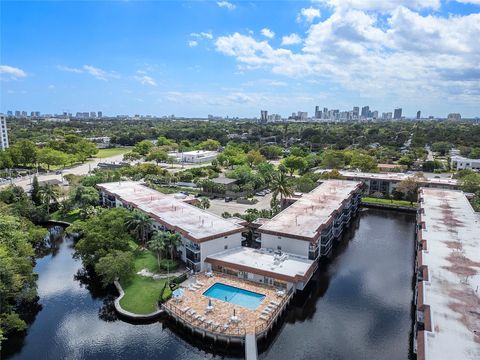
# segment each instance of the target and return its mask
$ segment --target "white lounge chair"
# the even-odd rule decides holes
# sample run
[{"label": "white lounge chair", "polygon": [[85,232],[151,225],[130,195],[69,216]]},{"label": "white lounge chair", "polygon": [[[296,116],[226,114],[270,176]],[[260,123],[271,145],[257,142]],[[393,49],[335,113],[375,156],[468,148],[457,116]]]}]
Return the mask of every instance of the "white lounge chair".
[{"label": "white lounge chair", "polygon": [[197,289],[190,284],[188,287],[188,291],[189,290],[193,292],[195,292]]},{"label": "white lounge chair", "polygon": [[274,301],[270,301],[270,304],[274,305],[278,307],[280,304],[280,303]]},{"label": "white lounge chair", "polygon": [[213,320],[209,319],[211,320],[207,320],[205,324],[206,324],[206,327],[212,326],[213,322]]},{"label": "white lounge chair", "polygon": [[201,288],[201,286],[195,283],[195,284],[190,285],[195,289],[197,290]]},{"label": "white lounge chair", "polygon": [[197,280],[196,285],[200,286],[204,286],[205,284],[199,281],[198,282]]},{"label": "white lounge chair", "polygon": [[182,313],[186,313],[189,309],[190,311],[190,307],[187,306],[182,309],[181,310]]},{"label": "white lounge chair", "polygon": [[225,324],[224,324],[221,330],[223,331],[221,332],[224,332],[229,329],[230,325],[227,323]]},{"label": "white lounge chair", "polygon": [[269,318],[265,315],[263,314],[258,317],[263,320],[268,321]]},{"label": "white lounge chair", "polygon": [[216,330],[220,325],[219,323],[213,322],[212,325],[212,330]]}]

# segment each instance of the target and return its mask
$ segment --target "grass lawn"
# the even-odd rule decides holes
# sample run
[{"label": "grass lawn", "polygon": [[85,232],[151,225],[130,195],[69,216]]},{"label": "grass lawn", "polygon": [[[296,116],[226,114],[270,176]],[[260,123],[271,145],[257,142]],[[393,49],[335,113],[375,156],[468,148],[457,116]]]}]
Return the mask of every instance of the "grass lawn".
[{"label": "grass lawn", "polygon": [[[128,283],[121,283],[123,289],[125,293],[124,297],[119,301],[122,308],[133,313],[140,314],[147,314],[156,310],[161,290],[167,281],[167,279],[163,279],[155,280],[151,278],[138,275],[136,273],[137,272],[145,268],[152,272],[158,272],[157,260],[154,254],[150,251],[137,249],[135,252],[135,260],[134,265],[135,269],[135,274]],[[164,299],[170,296],[171,292],[170,288],[167,286],[163,295]],[[131,243],[132,248],[137,247],[137,244]]]},{"label": "grass lawn", "polygon": [[401,200],[394,200],[378,198],[370,197],[362,197],[362,202],[369,203],[379,204],[392,205],[402,206],[411,207],[416,207],[417,205],[414,201],[413,205],[409,202],[411,201]]},{"label": "grass lawn", "polygon": [[53,220],[64,221],[70,223],[72,223],[80,218],[80,209],[75,209],[71,211],[65,216],[64,216],[59,212],[61,211],[57,211],[51,214],[52,221]]},{"label": "grass lawn", "polygon": [[133,148],[130,147],[123,147],[119,148],[113,148],[99,149],[98,153],[94,156],[97,158],[105,158],[114,156],[124,154],[128,152]]}]

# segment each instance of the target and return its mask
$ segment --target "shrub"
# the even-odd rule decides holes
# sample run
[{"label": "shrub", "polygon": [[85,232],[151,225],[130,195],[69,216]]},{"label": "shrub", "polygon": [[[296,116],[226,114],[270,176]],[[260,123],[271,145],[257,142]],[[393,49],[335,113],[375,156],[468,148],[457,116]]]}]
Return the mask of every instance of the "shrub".
[{"label": "shrub", "polygon": [[166,259],[162,259],[160,262],[160,268],[163,270],[170,271],[174,270],[178,268],[178,263],[176,260]]}]

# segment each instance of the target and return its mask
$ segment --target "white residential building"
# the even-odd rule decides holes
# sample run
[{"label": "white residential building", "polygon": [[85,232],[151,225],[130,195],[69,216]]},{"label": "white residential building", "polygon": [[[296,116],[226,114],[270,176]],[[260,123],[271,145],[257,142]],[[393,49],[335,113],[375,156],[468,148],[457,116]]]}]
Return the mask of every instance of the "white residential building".
[{"label": "white residential building", "polygon": [[473,170],[480,170],[480,159],[472,159],[457,155],[453,155],[455,156],[451,156],[450,165],[452,169],[459,170],[466,170],[464,169]]},{"label": "white residential building", "polygon": [[198,150],[193,151],[183,152],[169,152],[168,155],[174,158],[177,162],[190,163],[200,163],[209,162],[215,159],[218,155],[218,151]]},{"label": "white residential building", "polygon": [[8,133],[6,120],[6,116],[2,115],[0,115],[0,150],[4,150],[8,148],[9,146]]}]

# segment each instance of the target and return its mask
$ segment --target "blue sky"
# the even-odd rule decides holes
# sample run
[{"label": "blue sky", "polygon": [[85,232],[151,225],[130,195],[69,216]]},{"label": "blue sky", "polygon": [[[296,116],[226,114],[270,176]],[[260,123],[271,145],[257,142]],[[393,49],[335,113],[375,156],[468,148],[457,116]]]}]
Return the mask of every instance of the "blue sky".
[{"label": "blue sky", "polygon": [[366,105],[383,112],[401,106],[408,117],[421,109],[424,115],[446,116],[447,112],[460,112],[465,117],[480,116],[480,0],[318,0],[314,1],[190,1],[137,1],[71,2],[61,1],[1,1],[0,84],[0,111],[19,110],[49,112],[102,111],[106,114],[143,114],[205,117],[209,114],[236,116],[258,116],[261,108],[284,115],[301,110],[312,113],[315,106],[344,109]]}]

